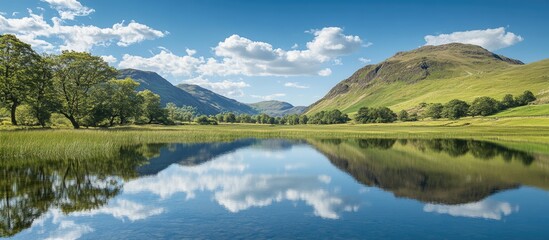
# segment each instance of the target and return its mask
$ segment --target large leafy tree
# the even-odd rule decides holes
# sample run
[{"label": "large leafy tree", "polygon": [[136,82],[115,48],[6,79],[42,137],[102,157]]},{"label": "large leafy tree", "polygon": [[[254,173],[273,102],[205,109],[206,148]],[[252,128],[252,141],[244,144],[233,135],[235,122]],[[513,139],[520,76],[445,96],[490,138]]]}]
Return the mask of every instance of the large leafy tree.
[{"label": "large leafy tree", "polygon": [[100,57],[92,55],[88,53],[69,51],[63,51],[62,54],[54,58],[53,64],[54,76],[54,85],[60,106],[58,111],[70,121],[74,128],[79,128],[83,119],[90,114],[91,97],[90,96],[93,88],[98,86],[100,83],[104,83],[111,79],[116,75],[117,71],[111,67]]},{"label": "large leafy tree", "polygon": [[29,88],[26,95],[25,102],[30,108],[32,116],[37,120],[40,125],[44,127],[51,117],[51,113],[57,106],[55,99],[55,91],[54,93],[51,65],[51,57],[43,57],[36,65],[34,69],[31,81],[29,81]]},{"label": "large leafy tree", "polygon": [[455,99],[454,99],[447,103],[443,106],[442,115],[444,117],[455,120],[456,119],[467,116],[469,109],[470,105],[465,102],[461,100]]},{"label": "large leafy tree", "polygon": [[138,95],[143,99],[142,110],[143,115],[146,117],[149,124],[155,122],[161,122],[165,118],[167,114],[165,110],[161,106],[160,96],[154,93],[149,90],[139,91]]},{"label": "large leafy tree", "polygon": [[486,116],[494,114],[498,112],[500,108],[500,103],[495,99],[490,97],[484,96],[483,97],[479,97],[474,100],[471,105],[469,109],[470,114],[473,116]]},{"label": "large leafy tree", "polygon": [[13,125],[17,125],[16,114],[17,107],[23,103],[24,99],[27,95],[30,88],[29,82],[34,80],[33,72],[38,63],[41,59],[39,55],[32,49],[30,45],[23,42],[18,39],[13,35],[5,34],[0,36],[0,101],[9,109],[11,117],[11,121]]}]

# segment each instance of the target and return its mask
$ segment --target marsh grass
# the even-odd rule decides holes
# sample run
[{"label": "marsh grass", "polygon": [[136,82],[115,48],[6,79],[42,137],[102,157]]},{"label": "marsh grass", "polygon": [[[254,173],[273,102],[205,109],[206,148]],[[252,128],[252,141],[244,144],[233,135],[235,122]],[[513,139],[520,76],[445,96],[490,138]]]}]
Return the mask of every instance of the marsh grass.
[{"label": "marsh grass", "polygon": [[241,138],[275,138],[298,139],[315,139],[338,138],[344,139],[363,138],[454,138],[487,140],[520,145],[522,149],[543,152],[549,152],[549,126],[512,126],[499,127],[479,125],[466,125],[448,126],[443,121],[437,125],[389,124],[355,125],[348,124],[334,125],[302,125],[292,126],[241,124],[224,124],[216,126],[185,125],[181,126],[160,126],[154,125],[121,127],[110,129],[94,129],[80,130],[58,129],[35,129],[0,131],[0,161],[8,161],[16,159],[87,159],[108,158],[114,156],[119,152],[121,147],[141,144],[160,143],[175,143],[229,141]]}]

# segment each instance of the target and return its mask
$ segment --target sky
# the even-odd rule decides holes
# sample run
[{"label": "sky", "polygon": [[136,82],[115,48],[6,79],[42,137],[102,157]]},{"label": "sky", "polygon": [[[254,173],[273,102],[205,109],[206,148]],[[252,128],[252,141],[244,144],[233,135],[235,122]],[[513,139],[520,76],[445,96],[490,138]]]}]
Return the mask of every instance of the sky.
[{"label": "sky", "polygon": [[133,68],[156,72],[174,84],[185,83],[196,84],[228,97],[247,103],[269,100],[279,100],[302,106],[310,105],[325,95],[334,85],[348,77],[364,65],[379,63],[400,51],[410,50],[426,45],[438,45],[453,42],[476,44],[496,53],[521,60],[527,63],[549,58],[549,29],[546,25],[549,11],[549,0],[495,1],[363,1],[247,0],[215,1],[209,0],[159,1],[111,0],[0,0],[0,34],[11,33],[33,46],[37,52],[57,54],[64,50],[86,51],[99,56],[116,68]]}]

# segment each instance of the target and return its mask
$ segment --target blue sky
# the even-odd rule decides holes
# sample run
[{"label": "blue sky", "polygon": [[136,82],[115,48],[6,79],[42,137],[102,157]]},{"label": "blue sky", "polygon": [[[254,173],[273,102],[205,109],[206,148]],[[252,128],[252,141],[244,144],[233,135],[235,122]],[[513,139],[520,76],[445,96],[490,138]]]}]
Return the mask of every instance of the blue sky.
[{"label": "blue sky", "polygon": [[441,44],[451,42],[474,43],[506,56],[519,59],[527,63],[547,58],[549,54],[547,18],[549,1],[288,1],[201,1],[57,0],[0,0],[0,33],[12,33],[31,44],[40,52],[57,53],[64,49],[87,51],[104,57],[116,68],[130,67],[157,72],[173,83],[194,83],[243,102],[254,102],[271,99],[287,101],[295,105],[309,105],[323,96],[329,89],[364,65],[380,62],[399,51],[410,50],[426,44]]}]

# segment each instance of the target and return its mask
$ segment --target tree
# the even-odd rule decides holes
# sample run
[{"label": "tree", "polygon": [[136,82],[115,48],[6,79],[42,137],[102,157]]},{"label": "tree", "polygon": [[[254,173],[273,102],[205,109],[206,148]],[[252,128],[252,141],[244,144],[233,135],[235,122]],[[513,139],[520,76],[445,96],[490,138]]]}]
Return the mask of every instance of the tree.
[{"label": "tree", "polygon": [[34,80],[34,71],[40,60],[40,56],[32,49],[30,45],[23,42],[18,39],[13,35],[9,34],[0,35],[0,101],[7,107],[10,112],[11,121],[13,125],[17,125],[16,114],[16,110],[19,105],[23,103],[24,98],[28,95],[29,87],[29,82]]},{"label": "tree", "polygon": [[499,102],[493,98],[485,96],[481,97],[479,97],[474,100],[471,105],[469,109],[470,114],[473,116],[481,115],[482,116],[486,116],[494,114],[498,112],[499,110]]},{"label": "tree", "polygon": [[51,67],[51,57],[44,57],[37,62],[34,69],[33,69],[31,82],[29,80],[27,94],[25,97],[24,101],[30,108],[31,114],[37,121],[40,126],[45,127],[51,116],[51,112],[55,110],[58,106],[55,100],[55,95]]},{"label": "tree", "polygon": [[235,123],[236,121],[236,117],[234,113],[225,113],[223,119],[224,117],[225,122],[230,123]]},{"label": "tree", "polygon": [[505,109],[512,108],[517,106],[517,100],[516,102],[512,94],[506,94],[503,98],[501,103],[502,105]]},{"label": "tree", "polygon": [[101,57],[93,56],[88,53],[69,51],[63,51],[61,55],[54,57],[53,62],[54,82],[54,86],[58,101],[60,106],[58,110],[60,114],[64,115],[71,123],[75,129],[80,128],[81,120],[89,115],[89,111],[91,107],[90,94],[91,90],[99,84],[106,82],[115,76],[117,72],[114,68],[110,67]]},{"label": "tree", "polygon": [[111,104],[112,109],[110,117],[110,125],[112,126],[115,118],[118,117],[119,121],[119,124],[126,124],[129,118],[136,118],[140,115],[141,111],[140,105],[143,103],[144,99],[140,97],[137,93],[137,88],[139,85],[139,83],[130,78],[127,78],[123,80],[110,80],[108,84],[113,90],[113,95],[111,96],[112,106]]},{"label": "tree", "polygon": [[371,109],[368,107],[361,107],[355,116],[355,121],[358,123],[369,123],[374,121],[371,121]]},{"label": "tree", "polygon": [[304,114],[300,116],[299,119],[299,123],[302,124],[307,124],[309,119],[308,119],[307,115]]},{"label": "tree", "polygon": [[408,121],[409,117],[409,115],[407,111],[405,110],[401,110],[398,114],[398,120],[404,122],[404,121]]},{"label": "tree", "polygon": [[143,90],[145,91],[140,91],[138,94],[142,99],[143,102],[141,112],[142,110],[143,115],[147,118],[147,123],[159,122],[166,116],[166,112],[162,109],[161,105],[160,96],[154,93],[149,90]]},{"label": "tree", "polygon": [[469,108],[469,104],[461,100],[455,99],[453,99],[444,105],[443,108],[441,115],[444,117],[455,120],[465,116],[467,116]]},{"label": "tree", "polygon": [[430,104],[425,112],[425,116],[427,117],[431,117],[433,119],[438,119],[442,117],[442,115],[443,105],[440,103],[433,103],[435,104]]},{"label": "tree", "polygon": [[528,90],[527,90],[523,92],[523,94],[518,96],[516,100],[516,101],[519,106],[527,105],[527,104],[536,100],[536,98],[532,92]]},{"label": "tree", "polygon": [[359,109],[359,110],[355,116],[355,121],[359,123],[388,123],[396,121],[397,117],[397,114],[396,114],[390,109],[386,107],[373,108],[363,107]]}]

